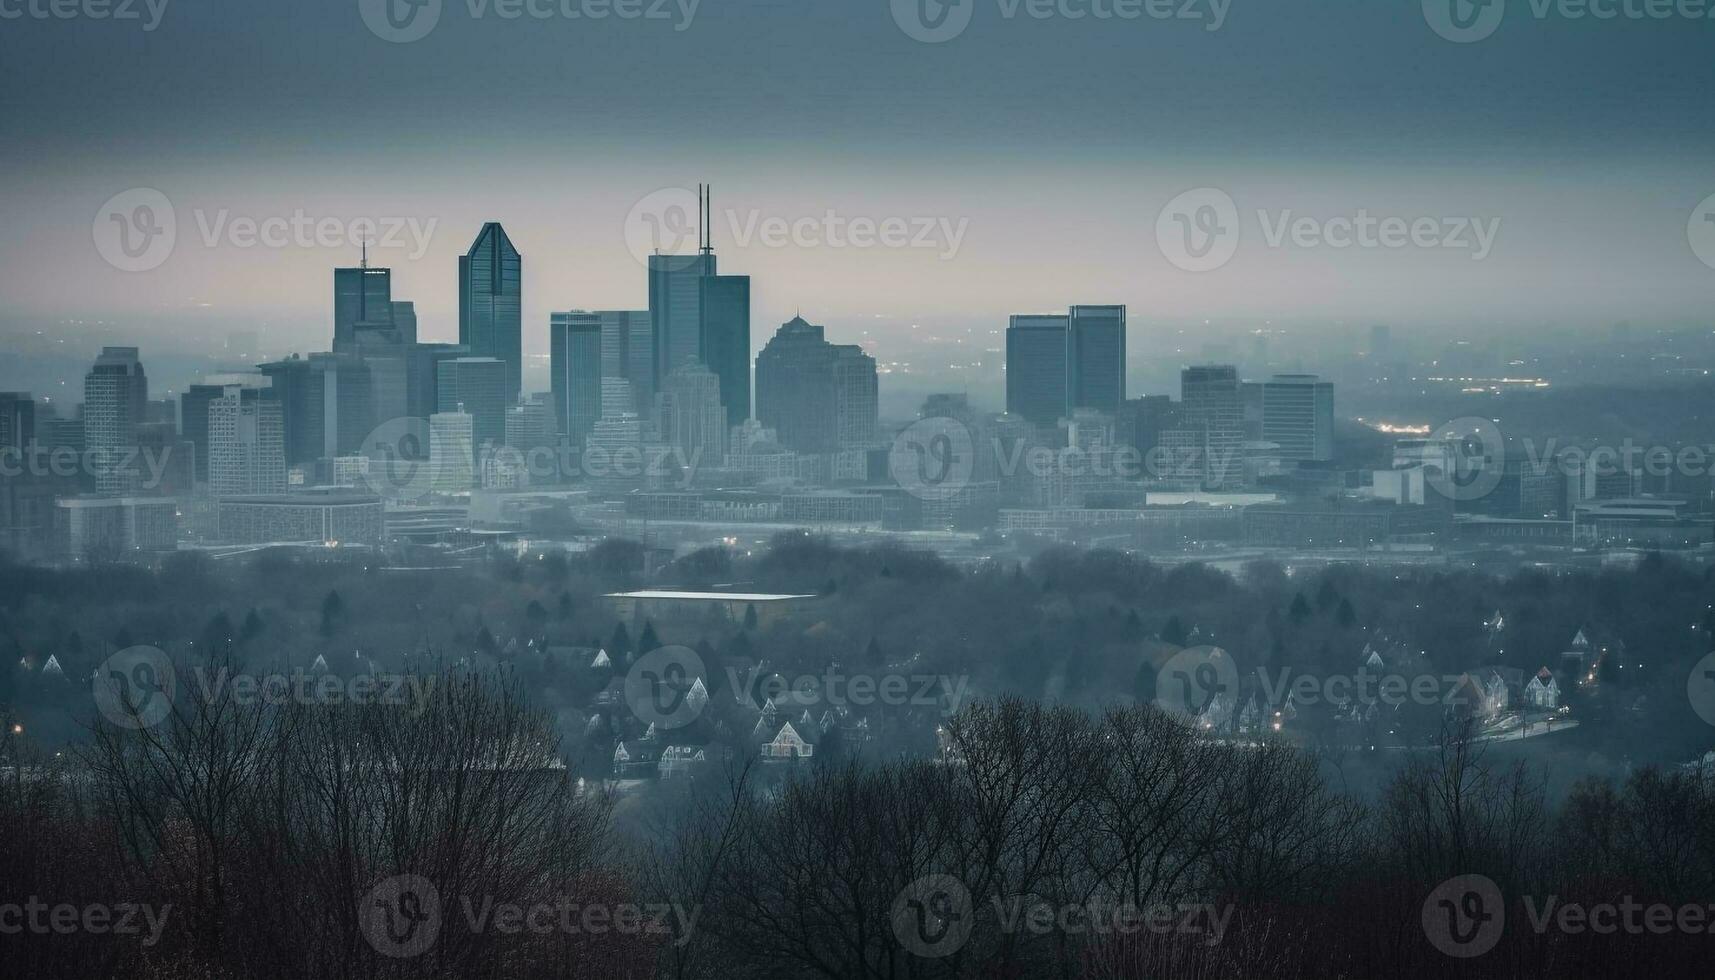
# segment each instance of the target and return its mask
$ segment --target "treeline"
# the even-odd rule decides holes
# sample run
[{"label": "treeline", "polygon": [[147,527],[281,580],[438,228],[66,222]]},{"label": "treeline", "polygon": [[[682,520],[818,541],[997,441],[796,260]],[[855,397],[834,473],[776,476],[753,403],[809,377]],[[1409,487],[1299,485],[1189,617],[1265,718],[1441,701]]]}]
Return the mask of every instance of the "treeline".
[{"label": "treeline", "polygon": [[[87,677],[108,654],[133,644],[230,651],[245,664],[307,667],[319,655],[338,673],[360,662],[399,672],[413,659],[512,667],[568,735],[581,731],[589,691],[545,650],[609,648],[617,656],[655,643],[678,643],[734,661],[759,661],[786,675],[820,674],[836,662],[847,672],[935,673],[965,678],[973,694],[1044,699],[1099,710],[1117,698],[1149,699],[1159,650],[1206,643],[1226,648],[1242,671],[1318,675],[1355,672],[1373,644],[1392,671],[1441,677],[1495,664],[1533,675],[1544,665],[1554,670],[1577,631],[1605,650],[1599,697],[1562,685],[1581,727],[1571,738],[1609,764],[1687,761],[1709,750],[1709,728],[1694,715],[1684,694],[1686,674],[1715,638],[1715,571],[1650,554],[1635,567],[1570,572],[1527,569],[1505,577],[1464,570],[1353,565],[1301,569],[1259,561],[1235,576],[1195,564],[1166,566],[1117,552],[1053,548],[1024,563],[994,562],[963,568],[896,544],[844,549],[807,533],[789,533],[751,555],[719,547],[696,551],[646,573],[646,551],[636,542],[608,541],[582,554],[495,555],[478,567],[430,572],[391,570],[374,558],[300,559],[283,552],[221,562],[186,553],[153,571],[119,566],[54,571],[0,564],[0,700],[48,744],[79,738],[70,711],[87,703]],[[818,594],[797,616],[766,626],[721,621],[621,623],[602,594],[642,586],[698,588],[734,583],[755,591]],[[51,655],[65,671],[57,680],[41,672]],[[1499,611],[1505,628],[1486,628]]]},{"label": "treeline", "polygon": [[[1487,760],[1462,729],[1448,729],[1436,749],[1409,757],[1374,802],[1349,796],[1322,759],[1279,741],[1248,745],[1210,741],[1154,708],[1117,706],[1099,714],[1008,698],[975,703],[947,722],[936,758],[799,771],[781,785],[761,780],[753,757],[692,782],[679,809],[643,815],[655,826],[649,847],[624,847],[606,797],[564,768],[550,720],[502,676],[450,671],[423,708],[271,704],[230,698],[179,704],[161,724],[139,730],[102,722],[74,753],[43,757],[9,735],[0,745],[1,902],[147,907],[164,926],[148,938],[76,930],[21,930],[1,936],[8,970],[28,977],[267,978],[308,977],[1083,978],[1690,976],[1707,962],[1708,933],[1681,927],[1607,933],[1534,923],[1545,903],[1706,909],[1715,891],[1715,786],[1705,774],[1642,769],[1622,785],[1586,782],[1555,808],[1532,771]],[[1472,874],[1493,881],[1505,904],[1463,908],[1505,921],[1482,956],[1456,959],[1437,946],[1435,895],[1444,882]],[[483,909],[607,909],[595,930],[586,918],[543,917],[542,928],[504,928]],[[622,909],[675,911],[618,924]]]}]

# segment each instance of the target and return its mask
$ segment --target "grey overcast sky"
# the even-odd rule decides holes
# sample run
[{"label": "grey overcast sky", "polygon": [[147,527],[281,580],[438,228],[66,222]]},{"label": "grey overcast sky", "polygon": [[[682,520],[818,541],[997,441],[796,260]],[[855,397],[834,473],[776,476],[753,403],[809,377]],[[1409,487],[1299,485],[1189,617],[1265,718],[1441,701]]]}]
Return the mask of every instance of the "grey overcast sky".
[{"label": "grey overcast sky", "polygon": [[[428,339],[454,333],[456,260],[485,220],[501,220],[525,256],[527,351],[551,309],[643,306],[644,274],[626,241],[637,203],[662,188],[715,184],[715,241],[725,270],[755,276],[756,335],[796,309],[827,323],[866,316],[991,319],[1078,302],[1128,302],[1134,322],[1190,318],[1369,319],[1428,330],[1439,323],[1706,322],[1715,276],[1690,243],[1699,203],[1714,192],[1715,20],[1685,16],[1715,3],[1592,0],[1614,19],[1574,18],[1571,3],[1511,0],[1491,37],[1465,44],[1440,37],[1420,0],[1217,0],[1147,0],[1173,18],[1110,16],[1116,0],[1061,0],[1057,10],[1011,0],[962,0],[969,26],[944,44],[914,40],[900,22],[946,11],[926,0],[701,0],[640,0],[663,18],[565,17],[609,8],[612,0],[445,0],[426,37],[394,44],[366,26],[360,0],[168,0],[153,31],[146,0],[117,0],[142,20],[89,19],[91,0],[57,0],[75,19],[51,17],[53,0],[0,0],[1,299],[11,316],[172,316],[176,311],[274,317],[300,326],[302,349],[325,346],[333,266],[356,262],[349,241],[250,245],[237,230],[243,217],[414,221],[426,240],[377,248],[373,261],[395,268],[396,295],[417,301]],[[1236,201],[1243,240],[1232,260],[1211,272],[1189,273],[1164,258],[1156,219],[1178,193],[1216,187]],[[159,190],[170,203],[178,231],[170,256],[146,272],[116,270],[94,245],[103,202],[135,187]],[[1489,247],[1333,248],[1330,220],[1358,216],[1434,220],[1446,240],[1464,221],[1495,231]],[[904,220],[930,247],[834,244],[818,224],[799,245],[770,242],[765,225],[826,216]],[[1270,240],[1304,216],[1327,238]],[[1625,15],[1667,9],[1669,19]]]}]

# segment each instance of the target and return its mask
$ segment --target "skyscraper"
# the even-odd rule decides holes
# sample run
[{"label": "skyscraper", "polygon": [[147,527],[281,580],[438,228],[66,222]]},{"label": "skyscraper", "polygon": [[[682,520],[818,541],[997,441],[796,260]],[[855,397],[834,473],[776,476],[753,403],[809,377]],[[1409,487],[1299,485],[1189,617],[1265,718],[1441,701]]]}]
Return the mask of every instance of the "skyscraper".
[{"label": "skyscraper", "polygon": [[1205,488],[1222,489],[1238,484],[1242,476],[1243,410],[1241,391],[1236,368],[1228,365],[1191,366],[1182,371],[1181,413],[1182,424],[1192,437],[1192,442],[1179,441],[1178,448],[1193,448],[1200,459],[1196,464]]},{"label": "skyscraper", "polygon": [[496,358],[473,356],[441,360],[437,367],[437,400],[440,413],[463,412],[472,417],[474,445],[481,450],[504,444],[505,436],[505,412],[517,399],[507,396],[508,364]]},{"label": "skyscraper", "polygon": [[1066,413],[1068,401],[1068,317],[1061,315],[1013,315],[1006,336],[1006,412],[1044,428],[1054,427]]},{"label": "skyscraper", "polygon": [[120,494],[131,488],[135,470],[120,468],[125,456],[138,445],[136,427],[144,421],[148,399],[147,379],[135,347],[105,347],[85,377],[83,419],[84,443],[94,469],[97,493]]},{"label": "skyscraper", "polygon": [[1072,307],[1067,314],[1014,315],[1007,330],[1007,411],[1042,427],[1054,426],[1078,409],[1093,409],[1117,420],[1126,400],[1126,307],[1122,305]]},{"label": "skyscraper", "polygon": [[1105,306],[1072,306],[1068,318],[1069,409],[1093,409],[1117,419],[1126,400],[1126,306]]},{"label": "skyscraper", "polygon": [[872,444],[877,426],[877,381],[874,360],[855,345],[835,345],[826,341],[824,328],[796,316],[778,330],[757,358],[757,418],[763,425],[778,430],[780,445],[800,453],[830,453]]},{"label": "skyscraper", "polygon": [[720,379],[722,404],[734,422],[751,416],[750,352],[750,280],[748,276],[719,276],[707,214],[711,204],[705,196],[700,207],[703,214],[698,255],[651,255],[648,262],[648,295],[654,358],[653,389],[658,390],[665,377],[689,356],[702,362]]},{"label": "skyscraper", "polygon": [[602,399],[604,322],[600,313],[566,312],[550,314],[550,386],[557,431],[571,446],[582,447],[595,422],[602,416]]},{"label": "skyscraper", "polygon": [[270,389],[282,408],[286,462],[288,467],[314,463],[321,458],[357,454],[379,421],[376,417],[370,368],[358,354],[316,353],[259,365],[259,369],[270,381]]},{"label": "skyscraper", "polygon": [[342,352],[355,340],[356,325],[360,323],[393,324],[394,308],[391,297],[391,269],[369,268],[366,262],[359,267],[334,269],[334,324],[333,351]]},{"label": "skyscraper", "polygon": [[455,493],[469,491],[475,482],[474,423],[473,417],[455,405],[455,411],[432,414],[429,419],[430,454],[429,459],[432,487],[436,492]]},{"label": "skyscraper", "polygon": [[27,392],[0,392],[0,448],[21,449],[35,441],[35,403],[31,394]]},{"label": "skyscraper", "polygon": [[208,479],[211,493],[216,496],[277,493],[284,492],[287,486],[282,406],[267,389],[234,385],[225,388],[220,396],[208,401]]},{"label": "skyscraper", "polygon": [[1333,459],[1334,385],[1314,375],[1277,375],[1261,384],[1263,441],[1278,444],[1281,458],[1288,460],[1325,462]]},{"label": "skyscraper", "polygon": [[506,365],[505,405],[515,403],[522,389],[521,257],[499,223],[491,222],[484,225],[467,254],[459,259],[459,342],[467,347],[474,356],[497,358]]},{"label": "skyscraper", "polygon": [[706,367],[694,361],[687,361],[668,375],[657,398],[657,414],[662,442],[675,447],[686,460],[698,459],[703,466],[719,466],[725,452],[726,412],[720,401],[719,379]]}]

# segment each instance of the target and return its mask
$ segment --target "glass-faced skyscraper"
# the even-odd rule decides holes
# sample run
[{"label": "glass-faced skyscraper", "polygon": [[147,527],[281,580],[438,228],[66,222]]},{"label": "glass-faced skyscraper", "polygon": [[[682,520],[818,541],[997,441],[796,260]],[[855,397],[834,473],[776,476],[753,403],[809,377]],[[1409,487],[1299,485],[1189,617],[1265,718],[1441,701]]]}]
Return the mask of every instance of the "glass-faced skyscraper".
[{"label": "glass-faced skyscraper", "polygon": [[1073,306],[1068,314],[1014,315],[1007,330],[1007,411],[1042,427],[1056,426],[1060,419],[1070,417],[1076,409],[1093,409],[1117,420],[1126,401],[1126,306]]},{"label": "glass-faced skyscraper", "polygon": [[[333,351],[343,352],[354,342],[357,323],[392,325],[396,308],[391,299],[391,271],[385,268],[371,268],[366,266],[351,268],[335,268],[334,273],[334,326]],[[412,334],[414,338],[414,314]]]},{"label": "glass-faced skyscraper", "polygon": [[[730,421],[737,425],[751,416],[750,306],[750,277],[719,275],[706,211],[699,232],[699,252],[694,255],[651,255],[648,261],[648,294],[652,331],[654,363],[653,389],[659,391],[667,375],[690,358],[704,364],[720,379],[722,404]],[[704,197],[699,210],[710,207]]]},{"label": "glass-faced skyscraper", "polygon": [[604,318],[601,313],[575,311],[550,314],[550,385],[555,421],[559,432],[569,445],[581,448],[602,413],[602,403]]},{"label": "glass-faced skyscraper", "polygon": [[483,227],[468,253],[459,259],[459,341],[474,356],[495,358],[505,363],[507,370],[505,396],[507,405],[515,404],[522,387],[521,257],[498,222],[490,222]]}]

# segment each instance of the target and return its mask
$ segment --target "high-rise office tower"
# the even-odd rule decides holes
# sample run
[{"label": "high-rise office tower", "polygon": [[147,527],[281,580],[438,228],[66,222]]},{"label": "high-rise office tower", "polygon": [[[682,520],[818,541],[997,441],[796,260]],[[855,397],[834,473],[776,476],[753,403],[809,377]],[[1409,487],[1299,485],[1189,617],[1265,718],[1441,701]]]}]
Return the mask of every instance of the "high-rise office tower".
[{"label": "high-rise office tower", "polygon": [[1263,441],[1278,444],[1281,458],[1288,460],[1326,462],[1333,459],[1334,385],[1314,375],[1277,375],[1260,385],[1262,434]]},{"label": "high-rise office tower", "polygon": [[392,323],[398,334],[399,342],[407,344],[417,344],[417,318],[413,301],[392,301]]},{"label": "high-rise office tower", "polygon": [[177,428],[180,436],[193,450],[195,480],[207,483],[210,444],[209,429],[209,402],[220,397],[232,386],[259,388],[270,387],[270,379],[261,373],[235,372],[206,376],[201,382],[191,384],[180,396]]},{"label": "high-rise office tower", "polygon": [[668,375],[657,397],[657,416],[662,441],[677,448],[686,460],[699,459],[702,466],[719,466],[724,455],[727,415],[720,401],[719,379],[706,367],[694,361],[687,361]]},{"label": "high-rise office tower", "polygon": [[1117,418],[1127,397],[1126,378],[1126,307],[1122,305],[1072,306],[1068,318],[1068,372],[1069,409],[1092,409],[1105,414],[1111,419]]},{"label": "high-rise office tower", "polygon": [[1068,314],[1016,315],[1011,318],[1007,335],[1007,411],[1043,427],[1054,426],[1078,409],[1093,409],[1117,420],[1126,400],[1126,307],[1122,305],[1072,306]]},{"label": "high-rise office tower", "polygon": [[690,356],[702,362],[720,379],[722,403],[730,420],[748,419],[751,410],[750,353],[750,277],[718,275],[708,216],[713,204],[699,187],[701,220],[699,251],[696,255],[651,255],[648,264],[648,292],[654,360],[652,387],[658,391],[664,377]]},{"label": "high-rise office tower", "polygon": [[507,395],[509,365],[499,359],[491,357],[472,356],[447,359],[438,362],[437,381],[437,398],[439,411],[443,413],[459,411],[472,416],[474,444],[480,450],[503,444],[505,436],[505,412],[517,400]]},{"label": "high-rise office tower", "polygon": [[136,476],[134,468],[122,469],[125,458],[137,445],[137,426],[145,420],[148,400],[147,379],[135,347],[105,347],[85,377],[83,418],[84,444],[94,468],[96,491],[105,494],[120,494],[130,489]]},{"label": "high-rise office tower", "polygon": [[1013,315],[1010,320],[1006,336],[1006,411],[1040,427],[1051,428],[1068,412],[1068,317],[1061,315]]},{"label": "high-rise office tower", "polygon": [[601,313],[566,312],[550,314],[550,391],[558,433],[572,446],[582,446],[595,422],[602,416],[602,392],[605,331]]},{"label": "high-rise office tower", "polygon": [[757,358],[757,417],[763,425],[778,430],[781,446],[802,453],[829,453],[868,446],[874,443],[877,424],[877,380],[874,360],[855,345],[837,345],[826,342],[824,328],[796,317],[781,326]]},{"label": "high-rise office tower", "polygon": [[376,419],[371,369],[360,355],[322,352],[259,365],[273,395],[281,404],[287,467],[311,464],[322,458],[354,455],[361,451],[364,441],[381,420]]},{"label": "high-rise office tower", "polygon": [[392,325],[395,313],[391,295],[391,269],[369,268],[366,261],[358,268],[335,268],[334,273],[334,324],[333,351],[342,352],[355,340],[356,329],[359,323]]},{"label": "high-rise office tower", "polygon": [[[600,376],[622,378],[630,382],[639,415],[647,415],[653,405],[656,387],[654,372],[654,352],[651,321],[649,311],[603,310],[586,313],[599,319],[601,326],[601,353]],[[586,311],[574,311],[582,315]]]},{"label": "high-rise office tower", "polygon": [[281,404],[268,389],[233,385],[208,403],[208,479],[210,491],[215,496],[276,493],[284,492],[287,487],[284,428]]},{"label": "high-rise office tower", "polygon": [[594,489],[606,492],[622,492],[636,488],[642,481],[643,424],[639,415],[630,409],[633,399],[628,380],[607,377],[601,381],[602,416],[592,425],[585,440],[582,466],[586,481]]},{"label": "high-rise office tower", "polygon": [[454,411],[437,413],[429,417],[429,462],[433,488],[436,492],[457,493],[470,490],[476,480],[475,457],[474,418],[456,405]]},{"label": "high-rise office tower", "polygon": [[8,448],[21,449],[35,441],[35,403],[31,394],[27,392],[0,392],[0,449]]},{"label": "high-rise office tower", "polygon": [[491,222],[484,225],[470,249],[459,261],[459,341],[475,356],[496,358],[506,365],[505,405],[514,404],[522,390],[521,257],[499,223]]},{"label": "high-rise office tower", "polygon": [[551,397],[544,397],[543,393],[536,393],[507,410],[505,426],[505,445],[522,453],[553,445],[555,432]]},{"label": "high-rise office tower", "polygon": [[1199,466],[1205,486],[1211,489],[1229,488],[1240,482],[1243,474],[1243,408],[1241,391],[1236,368],[1228,365],[1191,366],[1182,371],[1181,413],[1183,425],[1195,438],[1201,459]]}]

